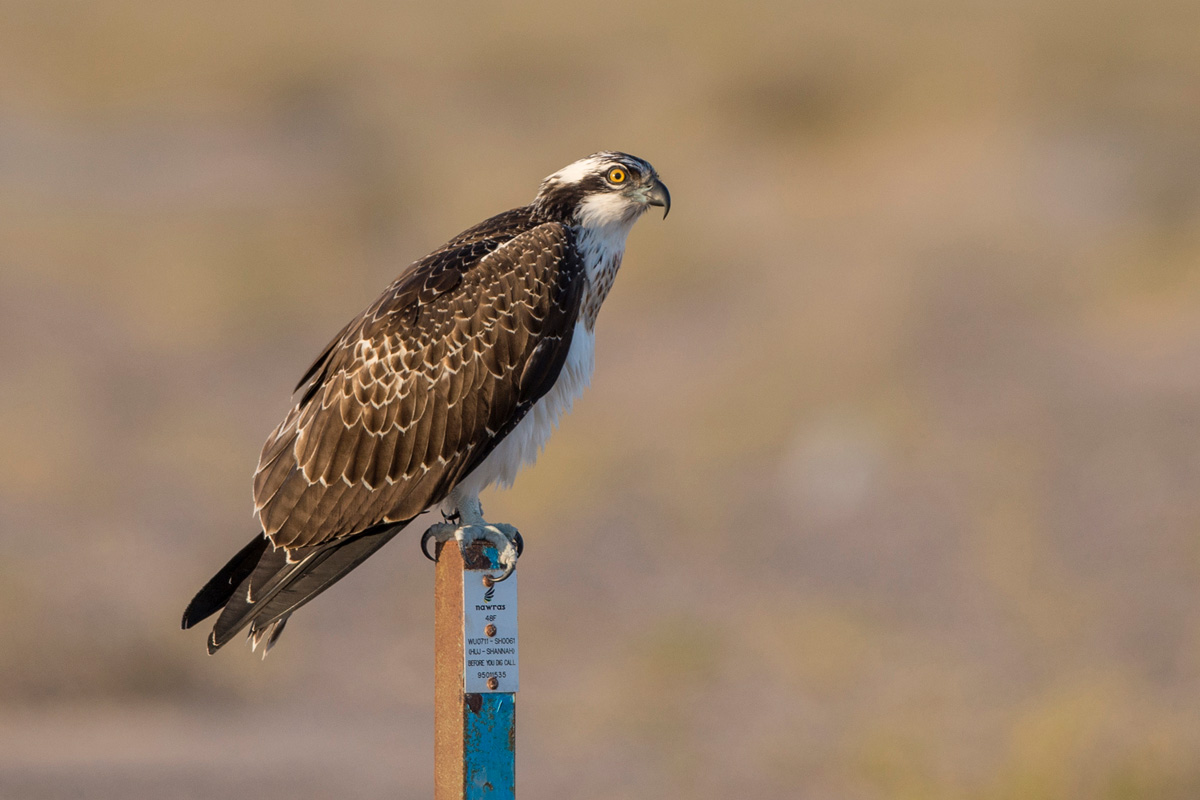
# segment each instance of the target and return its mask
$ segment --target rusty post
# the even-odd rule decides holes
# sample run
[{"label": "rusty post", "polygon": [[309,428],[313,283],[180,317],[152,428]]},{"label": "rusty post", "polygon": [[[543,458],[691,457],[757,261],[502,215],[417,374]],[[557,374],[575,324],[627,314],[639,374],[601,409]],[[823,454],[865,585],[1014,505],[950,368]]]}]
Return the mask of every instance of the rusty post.
[{"label": "rusty post", "polygon": [[489,692],[464,693],[464,656],[465,652],[464,581],[480,581],[480,573],[473,571],[498,568],[496,549],[484,543],[472,544],[463,555],[455,541],[437,545],[438,559],[435,570],[435,736],[434,749],[435,771],[435,800],[509,800],[515,797],[515,694],[496,690],[499,681],[488,680]]}]

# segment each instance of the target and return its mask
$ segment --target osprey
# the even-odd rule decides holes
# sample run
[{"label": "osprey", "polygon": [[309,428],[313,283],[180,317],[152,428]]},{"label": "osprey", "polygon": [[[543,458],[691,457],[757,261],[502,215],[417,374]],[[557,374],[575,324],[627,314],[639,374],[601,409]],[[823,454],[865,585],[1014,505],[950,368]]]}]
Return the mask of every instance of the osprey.
[{"label": "osprey", "polygon": [[296,402],[265,443],[254,478],[255,510],[262,530],[200,590],[182,615],[185,630],[221,610],[207,645],[211,654],[246,627],[254,649],[264,637],[270,650],[291,614],[369,557],[422,512],[439,506],[446,521],[429,528],[422,540],[469,542],[484,538],[499,547],[502,581],[514,570],[522,542],[515,527],[485,522],[478,494],[491,484],[510,486],[521,467],[534,461],[559,419],[588,384],[593,368],[594,323],[621,264],[627,233],[649,205],[670,209],[670,194],[649,163],[621,152],[601,152],[573,163],[545,179],[532,203],[485,220],[408,267],[377,300],[335,335],[299,381]]}]

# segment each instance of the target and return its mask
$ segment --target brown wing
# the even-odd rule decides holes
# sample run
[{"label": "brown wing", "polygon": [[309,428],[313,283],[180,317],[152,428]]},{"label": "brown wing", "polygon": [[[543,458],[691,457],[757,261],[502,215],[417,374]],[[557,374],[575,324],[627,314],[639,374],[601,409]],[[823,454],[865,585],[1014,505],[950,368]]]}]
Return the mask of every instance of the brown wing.
[{"label": "brown wing", "polygon": [[414,265],[337,337],[308,371],[311,384],[265,444],[254,482],[256,509],[265,533],[276,546],[292,550],[322,545],[381,523],[407,521],[443,499],[458,480],[476,466],[552,385],[566,357],[582,291],[583,271],[570,230],[556,223],[531,226],[518,210],[490,220]]}]

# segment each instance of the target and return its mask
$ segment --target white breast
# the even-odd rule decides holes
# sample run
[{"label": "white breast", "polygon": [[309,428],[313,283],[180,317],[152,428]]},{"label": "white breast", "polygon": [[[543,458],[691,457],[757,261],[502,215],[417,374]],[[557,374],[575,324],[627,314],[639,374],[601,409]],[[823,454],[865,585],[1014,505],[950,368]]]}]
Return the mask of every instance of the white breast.
[{"label": "white breast", "polygon": [[562,414],[567,412],[589,383],[594,367],[594,333],[581,321],[576,324],[564,366],[553,386],[533,407],[517,426],[488,456],[483,463],[462,480],[452,492],[446,505],[457,505],[461,499],[477,497],[480,491],[493,484],[506,488],[511,486],[522,467],[533,463],[548,440]]},{"label": "white breast", "polygon": [[575,326],[565,364],[555,383],[508,436],[489,454],[485,460],[453,489],[443,505],[448,513],[466,501],[475,499],[482,490],[494,484],[506,488],[512,485],[521,468],[534,463],[559,421],[589,384],[594,366],[594,324],[600,305],[606,297],[621,262],[627,236],[636,216],[616,217],[605,204],[597,204],[590,212],[578,234],[577,244],[585,266],[587,281],[581,303],[581,315]]}]

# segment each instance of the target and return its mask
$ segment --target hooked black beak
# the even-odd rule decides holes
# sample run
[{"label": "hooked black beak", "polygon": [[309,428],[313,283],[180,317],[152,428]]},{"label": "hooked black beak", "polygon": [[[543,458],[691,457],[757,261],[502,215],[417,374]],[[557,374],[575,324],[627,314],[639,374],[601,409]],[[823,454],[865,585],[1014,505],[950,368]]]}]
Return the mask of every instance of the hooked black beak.
[{"label": "hooked black beak", "polygon": [[664,207],[664,220],[669,213],[671,202],[670,194],[667,188],[659,179],[655,178],[654,182],[646,194],[647,204],[651,206]]}]

